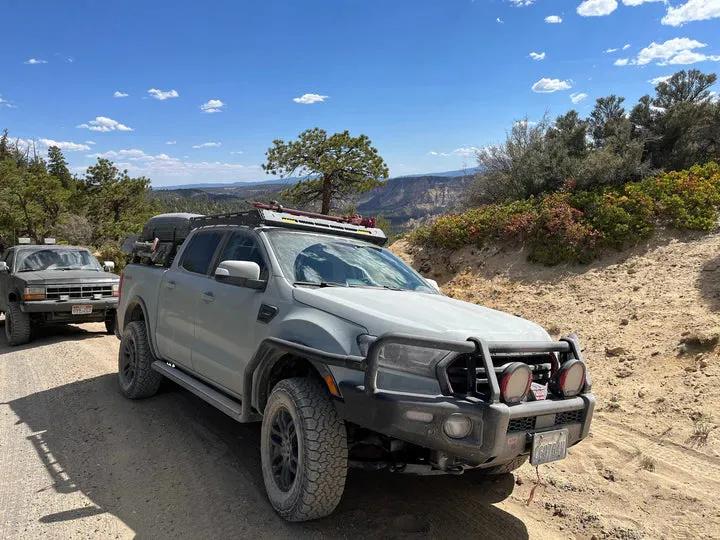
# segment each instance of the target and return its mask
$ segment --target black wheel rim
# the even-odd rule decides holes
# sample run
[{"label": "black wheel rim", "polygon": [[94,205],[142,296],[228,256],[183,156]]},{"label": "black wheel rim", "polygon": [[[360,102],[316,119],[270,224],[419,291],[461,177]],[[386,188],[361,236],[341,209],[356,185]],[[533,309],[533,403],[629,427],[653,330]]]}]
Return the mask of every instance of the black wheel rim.
[{"label": "black wheel rim", "polygon": [[120,373],[124,383],[128,385],[133,381],[135,375],[137,362],[137,352],[135,343],[133,339],[128,339],[123,342],[121,350],[121,358]]},{"label": "black wheel rim", "polygon": [[290,491],[296,479],[298,463],[298,441],[296,427],[288,410],[284,407],[277,410],[271,424],[269,445],[271,470],[277,487],[284,492]]}]

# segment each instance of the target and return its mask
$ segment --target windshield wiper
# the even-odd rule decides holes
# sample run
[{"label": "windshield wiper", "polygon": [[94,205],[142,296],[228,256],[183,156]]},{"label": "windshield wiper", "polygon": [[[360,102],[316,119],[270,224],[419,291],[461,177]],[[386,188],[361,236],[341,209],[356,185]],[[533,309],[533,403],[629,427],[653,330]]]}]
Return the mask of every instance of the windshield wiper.
[{"label": "windshield wiper", "polygon": [[348,287],[357,288],[368,288],[383,289],[397,291],[403,291],[408,289],[386,285],[359,284],[352,284]]},{"label": "windshield wiper", "polygon": [[293,285],[300,285],[313,286],[322,288],[327,287],[347,287],[347,285],[345,284],[334,282],[329,282],[325,281],[319,282],[296,281]]}]

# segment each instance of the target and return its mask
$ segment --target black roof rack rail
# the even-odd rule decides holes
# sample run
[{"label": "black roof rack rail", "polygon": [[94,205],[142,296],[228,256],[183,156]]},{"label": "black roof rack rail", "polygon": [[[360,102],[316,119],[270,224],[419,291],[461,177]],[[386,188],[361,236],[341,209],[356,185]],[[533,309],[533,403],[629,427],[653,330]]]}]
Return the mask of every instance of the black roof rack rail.
[{"label": "black roof rack rail", "polygon": [[356,238],[382,246],[387,242],[387,237],[381,229],[369,225],[374,225],[374,219],[368,218],[363,220],[360,216],[354,216],[342,218],[289,209],[278,206],[271,206],[258,203],[252,203],[257,207],[249,211],[207,216],[190,217],[190,228],[223,225],[237,225],[255,227],[266,225],[315,232],[321,232]]}]

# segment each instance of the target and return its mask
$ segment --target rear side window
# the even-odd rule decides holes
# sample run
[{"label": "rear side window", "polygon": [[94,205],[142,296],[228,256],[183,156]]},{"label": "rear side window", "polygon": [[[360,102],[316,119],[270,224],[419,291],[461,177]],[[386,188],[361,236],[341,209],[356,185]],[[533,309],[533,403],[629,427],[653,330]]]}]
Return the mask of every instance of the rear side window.
[{"label": "rear side window", "polygon": [[191,243],[184,255],[181,265],[183,268],[191,272],[201,274],[207,274],[209,268],[213,260],[216,251],[225,233],[219,232],[198,233],[193,239]]}]

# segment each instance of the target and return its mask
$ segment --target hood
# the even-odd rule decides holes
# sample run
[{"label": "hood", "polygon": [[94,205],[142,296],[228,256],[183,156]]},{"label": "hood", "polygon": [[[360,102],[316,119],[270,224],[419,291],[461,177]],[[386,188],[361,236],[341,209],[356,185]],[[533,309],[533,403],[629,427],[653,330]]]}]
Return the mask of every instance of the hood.
[{"label": "hood", "polygon": [[117,275],[105,272],[85,270],[70,270],[66,271],[56,270],[42,270],[44,271],[24,272],[16,273],[15,277],[29,283],[33,283],[49,285],[63,284],[98,283],[113,283],[119,281],[119,277]]},{"label": "hood", "polygon": [[547,341],[551,339],[547,332],[539,325],[518,317],[492,309],[450,298],[446,296],[409,291],[396,291],[381,289],[334,287],[312,288],[294,288],[294,297],[297,301],[332,314],[364,327],[374,336],[390,332],[406,333],[451,340],[465,340],[469,337],[476,337],[490,341]]}]

